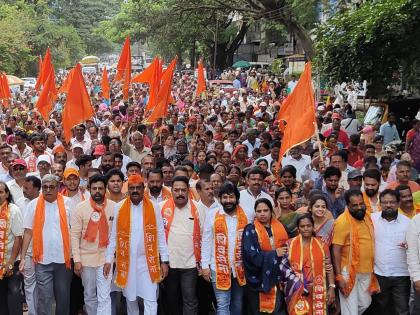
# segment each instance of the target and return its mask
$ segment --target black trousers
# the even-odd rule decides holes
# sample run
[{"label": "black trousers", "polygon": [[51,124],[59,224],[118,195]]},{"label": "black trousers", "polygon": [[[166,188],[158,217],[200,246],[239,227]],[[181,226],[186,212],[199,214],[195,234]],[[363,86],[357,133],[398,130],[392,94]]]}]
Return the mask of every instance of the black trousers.
[{"label": "black trousers", "polygon": [[185,269],[170,268],[168,275],[164,281],[164,291],[163,289],[165,308],[165,315],[196,315],[198,311],[198,300],[196,290],[198,275],[197,268]]},{"label": "black trousers", "polygon": [[14,268],[13,273],[10,277],[4,277],[0,282],[0,315],[21,315],[23,314],[21,288],[21,275],[18,271],[18,265],[15,264]]},{"label": "black trousers", "polygon": [[385,277],[378,275],[376,275],[379,283],[381,292],[372,296],[372,306],[375,314],[388,315],[409,315],[409,302],[410,290],[411,282],[409,277]]}]

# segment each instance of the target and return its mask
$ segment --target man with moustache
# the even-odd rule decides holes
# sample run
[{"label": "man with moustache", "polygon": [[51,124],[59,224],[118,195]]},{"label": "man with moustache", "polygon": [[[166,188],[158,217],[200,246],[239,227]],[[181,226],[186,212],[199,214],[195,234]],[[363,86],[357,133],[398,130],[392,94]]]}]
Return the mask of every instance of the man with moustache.
[{"label": "man with moustache", "polygon": [[407,261],[406,246],[406,235],[410,222],[409,218],[399,213],[398,209],[399,201],[399,194],[393,190],[387,189],[379,195],[382,212],[372,213],[371,218],[374,226],[375,242],[375,248],[374,271],[380,287],[380,293],[373,295],[373,303],[375,314],[409,314],[410,280]]},{"label": "man with moustache", "polygon": [[138,297],[144,301],[144,315],[157,315],[157,297],[158,283],[168,275],[168,252],[165,240],[165,234],[161,216],[148,197],[144,193],[144,181],[141,175],[135,174],[128,177],[128,192],[129,196],[115,206],[114,219],[104,267],[104,278],[110,277],[112,263],[116,254],[115,284],[122,289],[122,293],[125,297],[127,302],[127,315],[139,314]]},{"label": "man with moustache", "polygon": [[169,188],[163,186],[163,175],[161,169],[152,169],[148,171],[147,176],[147,186],[146,191],[151,201],[155,204],[156,208],[159,208],[159,204],[171,198],[171,192]]},{"label": "man with moustache", "polygon": [[380,211],[379,193],[379,189],[381,180],[381,172],[377,169],[367,169],[363,174],[363,183],[364,187],[363,198],[367,209],[367,213],[370,214]]},{"label": "man with moustache", "polygon": [[90,178],[88,187],[91,198],[78,204],[71,216],[71,240],[74,265],[74,271],[77,276],[81,277],[84,289],[84,300],[87,313],[92,314],[111,315],[111,300],[110,295],[111,277],[105,278],[103,271],[105,260],[106,249],[109,242],[109,232],[111,228],[115,203],[105,198],[107,179],[102,175],[95,175]]},{"label": "man with moustache", "polygon": [[333,263],[336,276],[336,282],[339,289],[341,313],[343,315],[350,315],[361,314],[368,308],[371,303],[371,294],[376,292],[380,289],[376,278],[373,273],[374,257],[374,238],[373,225],[369,215],[366,215],[366,206],[363,200],[363,193],[359,190],[347,190],[344,196],[347,207],[343,214],[341,214],[335,222],[332,245]]},{"label": "man with moustache", "polygon": [[161,213],[163,219],[168,247],[169,255],[169,271],[167,279],[165,281],[165,294],[166,305],[171,307],[166,311],[170,314],[197,314],[198,308],[198,301],[196,293],[197,278],[200,271],[201,249],[201,227],[202,217],[198,211],[195,202],[189,198],[189,181],[188,177],[182,176],[178,176],[173,179],[172,192],[171,198],[164,202],[160,203]]},{"label": "man with moustache", "polygon": [[212,282],[217,302],[216,314],[242,314],[242,301],[244,289],[243,287],[246,283],[241,251],[242,243],[242,234],[245,227],[248,223],[248,219],[246,213],[239,205],[240,194],[237,188],[230,182],[226,182],[221,187],[219,193],[220,202],[222,207],[208,215],[204,224],[204,228],[202,240],[202,256],[201,261],[203,278],[207,281]]},{"label": "man with moustache", "polygon": [[200,197],[200,199],[197,203],[197,207],[201,213],[202,213],[206,216],[210,214],[213,210],[214,211],[222,206],[220,204],[215,197],[214,192],[213,186],[212,182],[208,179],[202,179],[198,181],[196,185],[196,189]]},{"label": "man with moustache", "polygon": [[400,185],[395,189],[396,192],[399,196],[399,213],[405,216],[410,219],[414,218],[414,216],[420,213],[420,207],[415,205],[413,195],[411,190],[409,186],[407,185]]},{"label": "man with moustache", "polygon": [[101,158],[101,163],[99,167],[102,171],[102,174],[106,174],[112,169],[115,167],[115,157],[113,153],[109,152],[105,152],[103,156]]}]

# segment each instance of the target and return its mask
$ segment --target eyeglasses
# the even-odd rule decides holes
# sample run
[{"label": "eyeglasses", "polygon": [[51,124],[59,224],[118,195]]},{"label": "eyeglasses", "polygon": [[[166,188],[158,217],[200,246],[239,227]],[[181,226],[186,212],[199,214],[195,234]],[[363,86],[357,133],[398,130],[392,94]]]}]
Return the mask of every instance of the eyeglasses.
[{"label": "eyeglasses", "polygon": [[25,169],[25,167],[23,166],[19,166],[21,167],[13,167],[13,170],[16,171],[24,171]]},{"label": "eyeglasses", "polygon": [[42,190],[45,191],[49,191],[54,190],[58,187],[55,185],[42,185]]}]

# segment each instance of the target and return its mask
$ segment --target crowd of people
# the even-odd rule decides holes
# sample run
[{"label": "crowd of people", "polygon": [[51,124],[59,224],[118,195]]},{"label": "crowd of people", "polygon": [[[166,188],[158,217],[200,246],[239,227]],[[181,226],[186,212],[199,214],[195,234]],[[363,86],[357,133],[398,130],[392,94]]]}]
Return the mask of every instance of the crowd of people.
[{"label": "crowd of people", "polygon": [[[185,73],[174,77],[173,99],[168,116],[152,124],[144,124],[148,86],[132,85],[128,101],[123,101],[120,86],[113,84],[110,99],[104,99],[98,75],[86,75],[85,79],[95,111],[94,117],[73,129],[71,142],[64,141],[61,112],[65,95],[58,99],[49,121],[44,121],[36,110],[37,92],[33,90],[17,93],[1,114],[0,177],[0,314],[48,315],[87,314],[187,314],[317,314],[420,314],[420,153],[420,113],[402,128],[396,115],[390,112],[385,123],[374,126],[362,126],[350,104],[318,103],[316,113],[319,135],[293,148],[283,157],[279,157],[282,135],[277,115],[283,100],[297,84],[294,77],[288,84],[274,76],[260,76],[253,69],[247,73],[228,72],[237,89],[231,94],[216,86],[208,88],[206,98],[195,98],[195,79]],[[394,143],[405,139],[406,146],[400,151]]]}]

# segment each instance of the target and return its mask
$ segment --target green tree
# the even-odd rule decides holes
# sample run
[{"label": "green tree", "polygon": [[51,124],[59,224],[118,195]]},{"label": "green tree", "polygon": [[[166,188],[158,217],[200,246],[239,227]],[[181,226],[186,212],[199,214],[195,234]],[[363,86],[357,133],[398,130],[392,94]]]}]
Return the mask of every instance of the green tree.
[{"label": "green tree", "polygon": [[395,84],[415,82],[418,90],[419,71],[418,52],[420,48],[420,2],[411,0],[383,0],[381,1],[367,1],[357,8],[339,13],[318,28],[316,33],[318,54],[316,64],[321,73],[328,78],[331,83],[353,80],[367,80],[369,84],[369,93],[373,96],[378,96],[389,94],[391,85]]}]

